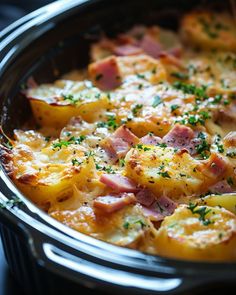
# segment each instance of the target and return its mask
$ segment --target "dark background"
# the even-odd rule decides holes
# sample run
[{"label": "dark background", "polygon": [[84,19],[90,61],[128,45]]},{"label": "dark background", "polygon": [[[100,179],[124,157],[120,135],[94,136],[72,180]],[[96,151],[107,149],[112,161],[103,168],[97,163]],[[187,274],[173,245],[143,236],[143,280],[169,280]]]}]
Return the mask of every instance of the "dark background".
[{"label": "dark background", "polygon": [[7,26],[19,18],[32,11],[44,5],[48,4],[54,1],[50,0],[0,0],[0,30]]},{"label": "dark background", "polygon": [[[0,0],[0,31],[13,22],[28,13],[44,5],[49,4],[53,0],[9,0],[3,1],[5,0]],[[20,287],[10,273],[4,255],[2,247],[1,238],[0,239],[0,295],[24,295],[22,292]]]}]

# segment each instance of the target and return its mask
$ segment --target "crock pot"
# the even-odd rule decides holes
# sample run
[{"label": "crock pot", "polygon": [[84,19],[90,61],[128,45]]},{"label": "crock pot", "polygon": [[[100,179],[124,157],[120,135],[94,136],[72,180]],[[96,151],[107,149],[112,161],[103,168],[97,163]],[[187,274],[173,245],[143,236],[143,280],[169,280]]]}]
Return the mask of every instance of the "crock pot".
[{"label": "crock pot", "polygon": [[[109,293],[116,294],[123,292],[133,294],[192,294],[206,290],[229,290],[230,286],[235,286],[236,272],[236,263],[216,263],[196,262],[167,259],[112,245],[95,239],[75,231],[54,220],[23,196],[15,186],[2,168],[0,172],[0,227],[6,259],[12,272],[27,294],[41,295],[46,294],[78,294],[81,285],[97,291],[101,290]],[[138,23],[152,24],[156,23],[173,29],[177,28],[178,21],[182,13],[196,5],[200,1],[148,0],[143,1],[95,0],[88,1],[82,0],[61,0],[40,9],[26,16],[13,24],[0,33],[0,98],[1,124],[4,131],[10,137],[13,129],[21,126],[31,115],[30,106],[20,90],[25,87],[27,79],[32,76],[38,83],[49,82],[54,80],[63,74],[73,69],[85,66],[89,61],[89,44],[99,38],[103,31],[112,36]],[[210,3],[214,1],[203,1],[204,5]],[[3,135],[1,141],[6,140]]]}]

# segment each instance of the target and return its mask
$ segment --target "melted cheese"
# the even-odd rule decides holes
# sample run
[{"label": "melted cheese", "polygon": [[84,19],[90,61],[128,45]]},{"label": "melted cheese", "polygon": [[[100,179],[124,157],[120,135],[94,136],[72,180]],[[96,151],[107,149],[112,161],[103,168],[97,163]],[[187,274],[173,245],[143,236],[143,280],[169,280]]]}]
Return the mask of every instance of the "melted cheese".
[{"label": "melted cheese", "polygon": [[[225,14],[214,14],[210,12],[193,12],[186,15],[182,20],[179,34],[154,26],[149,28],[142,26],[135,27],[124,35],[112,40],[104,38],[91,47],[91,60],[95,62],[111,55],[118,68],[120,85],[116,88],[109,91],[102,91],[96,78],[96,64],[89,65],[87,69],[72,71],[53,83],[36,86],[25,91],[39,130],[14,130],[13,150],[8,152],[7,163],[13,180],[24,193],[53,217],[76,230],[102,240],[122,246],[131,247],[150,253],[170,257],[200,260],[235,260],[235,229],[236,225],[235,208],[235,194],[230,194],[219,196],[211,195],[203,199],[201,195],[206,193],[219,182],[228,183],[233,191],[236,187],[236,158],[234,134],[236,119],[236,83],[236,45],[235,26],[231,18]],[[167,196],[179,204],[176,211],[162,222],[152,222],[141,204],[130,204],[119,210],[105,214],[94,208],[93,203],[97,197],[117,194],[116,190],[100,181],[100,175],[112,173],[127,177],[135,183],[139,189],[147,189],[157,198]],[[190,155],[187,151],[164,145],[142,145],[142,137],[146,135],[164,137],[177,123],[191,128],[194,135],[196,154]],[[118,160],[107,148],[105,144],[107,140],[114,139],[114,131],[123,124],[138,137],[136,145],[131,144],[126,155]],[[146,44],[142,45],[139,54],[127,56],[114,56],[116,48],[120,49],[128,39],[128,49],[135,49],[141,41],[154,45],[158,53],[144,50]],[[212,207],[195,207],[196,210],[210,210],[205,217],[211,221],[204,224],[202,219],[188,208],[189,201]],[[116,142],[119,147],[127,144],[125,135]],[[222,138],[229,132],[228,137]]]}]

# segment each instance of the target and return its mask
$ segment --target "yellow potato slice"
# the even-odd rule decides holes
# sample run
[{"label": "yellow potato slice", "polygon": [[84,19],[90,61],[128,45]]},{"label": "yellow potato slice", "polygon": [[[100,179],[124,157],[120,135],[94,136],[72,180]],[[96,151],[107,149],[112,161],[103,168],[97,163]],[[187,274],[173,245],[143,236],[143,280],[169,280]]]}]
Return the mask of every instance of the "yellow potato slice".
[{"label": "yellow potato slice", "polygon": [[217,206],[222,207],[230,211],[235,214],[236,214],[236,194],[234,193],[225,193],[227,194],[217,195],[209,195],[203,198],[204,199],[199,199],[198,204],[200,204],[214,207]]},{"label": "yellow potato slice", "polygon": [[204,183],[204,175],[197,170],[196,168],[199,162],[193,158],[187,153],[176,153],[175,149],[171,147],[166,147],[146,145],[137,145],[136,147],[131,149],[126,156],[125,161],[125,175],[142,185],[150,189],[158,196],[163,196],[163,195],[175,198],[199,193],[204,190],[207,183],[207,179]]},{"label": "yellow potato slice", "polygon": [[223,13],[217,13],[205,11],[200,12],[196,11],[191,13],[187,14],[183,17],[180,32],[183,40],[186,44],[207,50],[216,49],[227,51],[236,51],[236,27],[235,23],[233,19],[230,15]]},{"label": "yellow potato slice", "polygon": [[[157,233],[156,244],[157,252],[161,255],[165,257],[194,260],[217,261],[236,261],[236,216],[223,208],[218,208],[205,206],[198,206],[191,210],[187,205],[180,205],[171,216],[166,217]],[[197,211],[201,213],[192,213]]]},{"label": "yellow potato slice", "polygon": [[96,178],[96,173],[95,164],[93,158],[86,156],[86,148],[78,144],[71,144],[67,146],[62,144],[60,148],[56,145],[67,141],[55,141],[47,143],[47,146],[39,150],[33,149],[31,147],[24,144],[16,144],[13,150],[13,169],[11,173],[13,180],[22,192],[40,206],[48,210],[53,203],[62,201],[71,197],[73,193],[73,187],[74,183],[78,188],[84,189],[87,188],[95,182],[98,186],[103,186]]},{"label": "yellow potato slice", "polygon": [[79,82],[67,80],[59,80],[52,84],[44,84],[28,90],[26,94],[30,102],[34,117],[37,123],[41,126],[53,127],[59,129],[65,126],[73,116],[80,116],[85,120],[89,122],[96,121],[99,117],[107,108],[112,106],[106,93],[101,93],[98,89],[92,86],[91,82],[87,81],[83,82]]},{"label": "yellow potato slice", "polygon": [[51,216],[63,223],[75,229],[76,230],[94,237],[98,239],[106,241],[120,246],[135,247],[140,239],[144,238],[144,233],[150,229],[151,225],[147,218],[145,218],[139,205],[130,205],[123,208],[123,209],[110,214],[100,214],[90,207],[86,206],[82,206],[76,210],[70,211],[69,210],[63,211],[55,211],[51,213]]}]

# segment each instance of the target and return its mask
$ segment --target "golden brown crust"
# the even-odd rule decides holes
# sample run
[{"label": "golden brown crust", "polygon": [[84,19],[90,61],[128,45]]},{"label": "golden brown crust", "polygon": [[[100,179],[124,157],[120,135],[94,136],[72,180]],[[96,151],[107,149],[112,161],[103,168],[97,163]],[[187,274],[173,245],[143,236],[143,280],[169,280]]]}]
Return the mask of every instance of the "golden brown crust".
[{"label": "golden brown crust", "polygon": [[12,177],[14,172],[13,158],[13,154],[11,150],[12,149],[10,149],[6,147],[1,144],[0,145],[0,160],[5,170],[10,177]]}]

